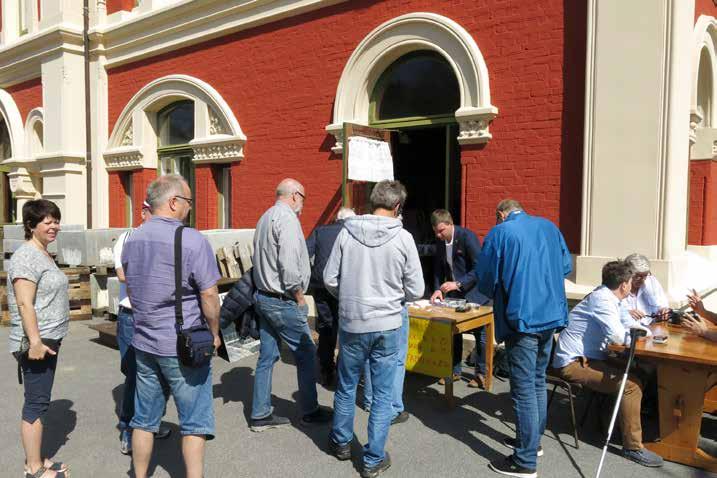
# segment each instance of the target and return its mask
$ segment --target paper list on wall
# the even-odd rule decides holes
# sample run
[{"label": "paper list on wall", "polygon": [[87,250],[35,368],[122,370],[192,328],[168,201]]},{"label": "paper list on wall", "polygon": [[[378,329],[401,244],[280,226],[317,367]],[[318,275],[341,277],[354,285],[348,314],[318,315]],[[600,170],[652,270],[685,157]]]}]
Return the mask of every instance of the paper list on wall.
[{"label": "paper list on wall", "polygon": [[386,142],[358,136],[353,136],[348,139],[349,148],[348,171],[348,179],[357,181],[378,182],[384,180],[394,180],[393,162],[390,149],[388,143]]}]

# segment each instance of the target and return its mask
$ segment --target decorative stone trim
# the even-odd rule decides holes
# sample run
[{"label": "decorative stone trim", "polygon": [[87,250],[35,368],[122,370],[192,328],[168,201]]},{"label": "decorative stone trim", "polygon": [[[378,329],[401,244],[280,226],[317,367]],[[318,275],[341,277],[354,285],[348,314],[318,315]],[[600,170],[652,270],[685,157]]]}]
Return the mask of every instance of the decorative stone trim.
[{"label": "decorative stone trim", "polygon": [[343,133],[343,124],[331,124],[325,127],[327,132],[334,136],[335,140],[335,145],[331,148],[332,152],[339,155],[343,155],[343,140],[344,142]]},{"label": "decorative stone trim", "polygon": [[193,163],[225,163],[243,160],[243,149],[246,139],[238,136],[220,135],[216,135],[210,138],[190,141],[190,145],[193,150],[194,154]]},{"label": "decorative stone trim", "polygon": [[484,109],[477,109],[470,111],[460,111],[456,112],[456,118],[459,124],[459,131],[458,142],[462,145],[478,144],[488,142],[492,137],[489,131],[489,124],[497,116],[497,109],[492,107]]},{"label": "decorative stone trim", "polygon": [[130,123],[125,131],[120,144],[122,146],[129,146],[133,145],[133,124],[131,121]]},{"label": "decorative stone trim", "polygon": [[85,172],[85,155],[81,153],[69,152],[54,152],[52,153],[46,153],[38,155],[34,158],[37,164],[38,171],[43,177],[60,174],[81,174]]},{"label": "decorative stone trim", "polygon": [[488,130],[489,123],[498,114],[498,109],[491,104],[488,70],[482,55],[474,39],[461,25],[446,17],[432,13],[418,12],[400,16],[384,22],[367,35],[353,51],[344,68],[336,91],[332,123],[325,128],[338,140],[331,150],[340,155],[344,147],[340,134],[341,125],[346,122],[367,124],[369,120],[370,92],[386,68],[401,56],[416,50],[432,50],[444,56],[454,68],[461,92],[460,104],[455,116],[461,127],[460,144],[471,144],[485,142],[492,138]]},{"label": "decorative stone trim", "polygon": [[698,111],[694,110],[690,112],[689,135],[689,142],[690,146],[696,143],[697,139],[697,129],[701,123],[703,119],[702,115]]},{"label": "decorative stone trim", "polygon": [[106,168],[108,171],[142,169],[143,167],[143,155],[140,149],[135,147],[119,147],[107,151],[103,154],[106,164]]},{"label": "decorative stone trim", "polygon": [[224,125],[222,121],[212,107],[208,107],[208,113],[210,124],[209,130],[209,134],[212,135],[229,134]]}]

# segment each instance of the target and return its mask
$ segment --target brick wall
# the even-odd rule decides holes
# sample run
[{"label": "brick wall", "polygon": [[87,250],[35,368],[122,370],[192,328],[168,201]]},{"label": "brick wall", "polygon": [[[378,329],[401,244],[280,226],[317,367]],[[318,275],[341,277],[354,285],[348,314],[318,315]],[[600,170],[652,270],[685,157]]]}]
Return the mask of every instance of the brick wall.
[{"label": "brick wall", "polygon": [[714,2],[714,0],[695,0],[695,22],[699,17],[700,15],[717,16],[717,7]]},{"label": "brick wall", "polygon": [[108,173],[109,193],[109,202],[110,206],[109,217],[109,227],[127,227],[126,220],[126,193],[123,181],[123,175],[128,174],[125,172],[111,171]]},{"label": "brick wall", "polygon": [[195,218],[195,225],[197,229],[213,229],[217,228],[218,211],[217,212],[218,194],[212,165],[197,165],[195,169],[195,203],[194,208]]},{"label": "brick wall", "polygon": [[34,108],[43,106],[42,91],[42,83],[40,78],[37,78],[7,87],[6,90],[12,97],[17,106],[24,124],[28,114]]},{"label": "brick wall", "polygon": [[132,196],[133,218],[133,226],[138,226],[141,222],[141,210],[143,201],[146,199],[146,192],[149,185],[157,176],[157,169],[146,168],[148,169],[132,170]]},{"label": "brick wall", "polygon": [[717,183],[717,160],[701,160],[699,161],[690,161],[690,189],[689,206],[688,245],[717,245]]},{"label": "brick wall", "polygon": [[127,11],[131,11],[134,7],[134,0],[107,0],[106,6],[107,14],[111,14],[121,10]]},{"label": "brick wall", "polygon": [[301,220],[306,234],[317,224],[328,221],[340,198],[341,160],[330,152],[334,139],[323,130],[331,121],[336,89],[342,70],[355,47],[372,29],[388,19],[410,12],[429,11],[452,18],[472,34],[484,56],[490,76],[492,101],[501,111],[491,128],[494,137],[486,147],[464,148],[461,159],[464,166],[464,224],[484,235],[494,222],[494,207],[498,200],[509,195],[524,202],[530,212],[543,215],[559,224],[572,251],[579,249],[582,160],[582,138],[586,10],[582,2],[499,0],[448,2],[435,0],[355,0],[111,69],[109,73],[109,121],[110,131],[127,102],[140,88],[156,78],[170,74],[187,74],[208,82],[219,91],[234,112],[248,139],[243,162],[233,166],[233,227],[253,227],[262,212],[274,202],[274,186],[284,177],[294,177],[304,183],[309,197]]},{"label": "brick wall", "polygon": [[[148,186],[156,177],[157,173],[156,169],[142,169],[130,171],[113,171],[109,172],[109,198],[110,208],[109,227],[135,227],[141,224],[141,210],[142,204],[146,197],[146,191]],[[131,181],[132,189],[132,210],[133,224],[127,224],[126,204],[127,191],[124,186]]]}]

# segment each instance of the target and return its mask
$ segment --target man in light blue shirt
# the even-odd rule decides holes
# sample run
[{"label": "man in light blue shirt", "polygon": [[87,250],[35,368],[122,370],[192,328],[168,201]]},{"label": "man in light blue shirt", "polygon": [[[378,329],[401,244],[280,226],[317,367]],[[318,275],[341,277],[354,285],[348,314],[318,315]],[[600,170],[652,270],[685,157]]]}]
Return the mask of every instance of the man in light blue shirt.
[{"label": "man in light blue shirt", "polygon": [[[556,375],[572,383],[577,383],[601,393],[615,394],[619,391],[625,365],[609,362],[606,349],[610,343],[628,344],[630,326],[641,327],[637,322],[630,323],[625,320],[630,319],[620,302],[631,292],[633,271],[628,262],[614,261],[606,264],[602,271],[602,284],[581,301],[569,314],[569,326],[560,333],[553,361]],[[631,373],[628,378],[620,405],[620,426],[623,437],[623,456],[644,466],[655,467],[662,466],[663,461],[661,457],[643,447],[640,415],[643,383],[638,376]]]}]

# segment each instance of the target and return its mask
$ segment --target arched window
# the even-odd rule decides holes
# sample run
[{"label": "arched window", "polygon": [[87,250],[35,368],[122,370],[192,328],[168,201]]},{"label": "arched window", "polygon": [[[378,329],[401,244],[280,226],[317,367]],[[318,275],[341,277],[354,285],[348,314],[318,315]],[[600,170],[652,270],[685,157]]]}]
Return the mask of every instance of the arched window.
[{"label": "arched window", "polygon": [[707,48],[703,48],[700,55],[697,95],[697,107],[698,113],[702,116],[700,127],[711,127],[712,112],[711,109],[713,100],[712,95],[713,86],[712,67],[709,52]]},{"label": "arched window", "polygon": [[[192,191],[192,198],[195,199],[193,151],[189,143],[194,137],[195,126],[194,121],[194,102],[190,100],[181,100],[170,104],[162,109],[157,113],[159,173],[164,174],[178,174],[185,178]],[[195,221],[194,210],[191,210],[188,220],[190,225],[194,225]]]},{"label": "arched window", "polygon": [[434,123],[442,120],[455,122],[455,111],[460,107],[460,88],[452,67],[439,52],[420,50],[404,55],[392,63],[383,73],[375,85],[372,96],[371,113],[371,121],[375,123],[390,120],[430,120]]},{"label": "arched window", "polygon": [[8,128],[4,120],[0,116],[0,161],[11,157],[12,155],[11,145]]}]

